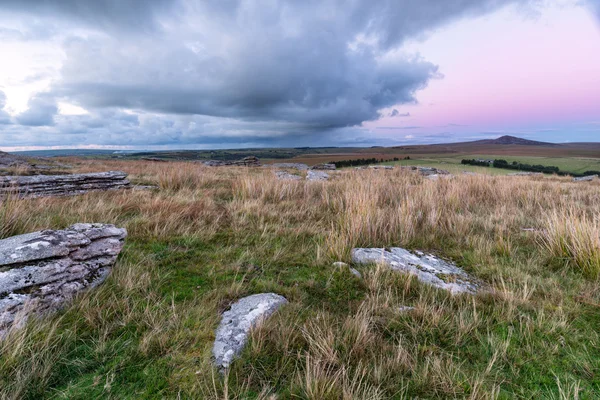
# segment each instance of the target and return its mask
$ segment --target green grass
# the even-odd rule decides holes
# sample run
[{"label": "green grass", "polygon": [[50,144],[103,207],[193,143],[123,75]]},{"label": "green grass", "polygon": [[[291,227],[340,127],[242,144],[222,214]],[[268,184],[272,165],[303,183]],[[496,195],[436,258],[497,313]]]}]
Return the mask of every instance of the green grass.
[{"label": "green grass", "polygon": [[[263,398],[266,390],[282,399],[441,398],[556,399],[573,397],[576,389],[580,399],[600,399],[600,321],[598,283],[546,253],[537,236],[519,231],[522,226],[542,226],[549,207],[576,200],[581,212],[597,213],[599,203],[596,187],[571,184],[568,180],[526,181],[491,177],[435,182],[426,181],[415,174],[409,176],[359,171],[366,175],[343,177],[327,184],[283,183],[273,180],[271,172],[192,169],[179,182],[170,174],[159,193],[97,194],[70,199],[14,203],[3,212],[4,221],[15,221],[11,235],[42,226],[62,227],[79,220],[101,220],[128,227],[130,234],[115,270],[104,285],[83,295],[58,315],[31,322],[0,348],[0,392],[5,398],[64,399]],[[381,247],[396,245],[432,251],[450,258],[494,288],[492,292],[473,296],[453,296],[425,285],[408,276],[373,266],[359,266],[364,279],[355,278],[346,268],[333,268],[327,245],[333,236]],[[251,340],[225,380],[211,365],[211,349],[220,313],[241,297],[260,292],[277,292],[290,302],[252,334]],[[350,228],[363,215],[368,227],[383,227],[363,234]],[[408,220],[391,224],[404,209],[415,207]],[[415,306],[413,313],[398,313],[400,305]],[[178,223],[159,230],[177,216]],[[422,165],[425,160],[410,160],[411,165]],[[450,170],[449,164],[431,165]]]}]

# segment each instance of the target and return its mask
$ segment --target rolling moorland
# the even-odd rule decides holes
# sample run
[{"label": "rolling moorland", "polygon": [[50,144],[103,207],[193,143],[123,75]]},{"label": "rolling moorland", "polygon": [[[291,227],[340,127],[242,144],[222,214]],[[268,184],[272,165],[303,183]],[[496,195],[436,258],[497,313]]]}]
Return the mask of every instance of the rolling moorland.
[{"label": "rolling moorland", "polygon": [[[600,144],[572,145],[474,142],[463,144],[360,149],[279,149],[209,152],[212,158],[254,155],[270,160],[315,163],[356,158],[402,159],[389,164],[431,165],[457,172],[446,179],[430,180],[410,170],[341,169],[324,182],[275,179],[272,168],[212,167],[179,159],[204,159],[206,152],[179,152],[60,158],[73,167],[67,173],[124,170],[135,185],[155,185],[157,189],[96,192],[71,197],[28,199],[10,197],[0,200],[0,238],[49,228],[58,229],[80,222],[112,223],[129,231],[124,248],[110,277],[104,284],[79,296],[60,313],[44,318],[31,318],[23,328],[14,330],[0,342],[0,399],[169,398],[249,399],[397,399],[420,398],[522,399],[594,399],[600,397],[600,181],[573,182],[571,178],[555,176],[502,176],[510,171],[460,165],[461,159],[490,157],[559,166],[574,172],[597,169]],[[453,295],[381,265],[353,265],[350,253],[355,247],[396,247],[425,251],[452,261],[480,280],[487,289],[474,295]],[[221,313],[242,296],[270,291],[285,296],[290,302],[252,331],[248,345],[224,376],[212,366],[211,350]],[[335,261],[344,261],[361,272],[359,276]],[[144,157],[170,158],[170,162],[148,161]],[[469,167],[481,175],[460,174]]]},{"label": "rolling moorland", "polygon": [[[315,148],[310,147],[220,150],[141,151],[129,152],[102,150],[55,150],[16,152],[27,156],[58,157],[73,156],[104,159],[129,160],[155,159],[173,161],[235,160],[248,156],[256,156],[266,163],[281,162],[290,162],[305,163],[309,165],[346,160],[373,158],[380,160],[390,160],[388,165],[421,165],[447,169],[453,172],[468,171],[492,174],[506,174],[512,171],[476,168],[461,165],[461,160],[467,158],[493,159],[500,158],[511,162],[516,161],[525,163],[559,167],[563,171],[577,174],[592,170],[600,170],[600,143],[579,143],[557,144],[533,141],[510,136],[504,136],[499,138],[460,143],[387,147],[337,147]],[[403,161],[393,162],[394,157]]]}]

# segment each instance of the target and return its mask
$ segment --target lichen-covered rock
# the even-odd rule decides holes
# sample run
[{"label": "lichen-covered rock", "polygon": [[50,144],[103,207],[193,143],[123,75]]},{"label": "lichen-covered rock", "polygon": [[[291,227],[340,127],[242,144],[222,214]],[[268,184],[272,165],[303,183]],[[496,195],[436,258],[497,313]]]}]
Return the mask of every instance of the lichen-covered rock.
[{"label": "lichen-covered rock", "polygon": [[0,338],[14,325],[19,326],[23,324],[30,313],[44,314],[58,309],[83,289],[96,286],[105,280],[123,246],[127,234],[125,229],[103,224],[76,224],[64,230],[47,230],[11,237],[0,241]]},{"label": "lichen-covered rock", "polygon": [[249,296],[242,298],[232,305],[230,309],[223,314],[221,322],[216,333],[216,337],[212,352],[214,360],[214,364],[220,369],[228,369],[235,357],[241,353],[247,341],[250,330],[254,327],[262,320],[268,317],[276,311],[288,301],[282,296],[272,293],[264,293]]},{"label": "lichen-covered rock", "polygon": [[116,190],[130,187],[130,183],[127,179],[127,173],[119,171],[108,171],[110,172],[63,175],[8,176],[0,177],[0,198],[10,195],[16,195],[20,197],[34,197],[65,196],[81,194],[92,191]]},{"label": "lichen-covered rock", "polygon": [[306,179],[310,181],[325,181],[329,179],[329,175],[327,173],[323,171],[313,170],[309,170],[307,174]]},{"label": "lichen-covered rock", "polygon": [[301,177],[297,175],[291,174],[285,171],[275,171],[275,174],[279,180],[295,180],[297,181],[302,179]]},{"label": "lichen-covered rock", "polygon": [[377,263],[383,263],[389,265],[391,269],[415,275],[421,281],[435,287],[447,290],[454,294],[461,293],[475,294],[481,286],[477,280],[455,265],[432,255],[425,254],[421,252],[412,253],[406,249],[400,248],[382,249],[384,248],[357,248],[352,250],[352,258],[354,263],[362,264]]}]

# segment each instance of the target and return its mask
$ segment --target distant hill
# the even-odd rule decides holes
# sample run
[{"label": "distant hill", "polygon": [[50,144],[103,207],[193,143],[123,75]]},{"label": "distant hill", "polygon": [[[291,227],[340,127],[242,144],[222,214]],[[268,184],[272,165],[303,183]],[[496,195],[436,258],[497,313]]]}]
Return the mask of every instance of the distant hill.
[{"label": "distant hill", "polygon": [[553,143],[536,141],[530,140],[508,135],[500,137],[496,139],[488,139],[475,141],[468,143],[477,144],[502,145],[516,145],[539,146],[559,146]]}]

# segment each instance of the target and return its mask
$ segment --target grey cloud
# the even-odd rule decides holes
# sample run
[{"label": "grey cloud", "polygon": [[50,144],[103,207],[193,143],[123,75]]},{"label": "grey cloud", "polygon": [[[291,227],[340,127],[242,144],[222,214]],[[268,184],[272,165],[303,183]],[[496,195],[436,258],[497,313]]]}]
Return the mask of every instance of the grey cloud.
[{"label": "grey cloud", "polygon": [[126,37],[94,38],[69,41],[66,48],[67,60],[63,70],[64,79],[55,88],[55,93],[87,107],[118,107],[166,113],[195,114],[239,119],[296,122],[313,129],[326,129],[355,125],[378,118],[378,110],[396,104],[415,102],[414,93],[426,86],[430,79],[440,76],[436,66],[422,59],[393,51],[409,36],[429,29],[462,15],[481,12],[513,1],[422,1],[417,4],[410,0],[377,2],[358,0],[349,4],[340,0],[294,2],[279,0],[266,8],[255,2],[229,1],[186,2],[177,20],[166,25],[159,37],[130,40]]},{"label": "grey cloud", "polygon": [[131,32],[138,31],[148,32],[157,29],[159,25],[157,18],[162,14],[167,12],[180,2],[175,0],[93,0],[87,1],[83,0],[3,0],[0,6],[3,10],[19,13],[41,15],[46,19],[57,19],[95,28],[103,29],[127,31]]},{"label": "grey cloud", "polygon": [[[337,132],[380,117],[379,110],[403,103],[414,103],[416,92],[441,75],[433,63],[399,51],[404,41],[461,17],[483,13],[508,4],[529,2],[525,0],[396,0],[313,0],[299,1],[271,0],[267,8],[261,1],[217,0],[101,0],[85,2],[77,0],[5,0],[0,8],[20,13],[30,13],[67,24],[80,24],[106,32],[82,37],[71,37],[63,43],[66,57],[61,73],[51,89],[52,95],[90,110],[94,117],[61,119],[57,127],[76,136],[90,131],[90,140],[114,141],[118,143],[190,143],[218,133],[226,138],[268,138],[282,142],[288,137],[305,140],[312,135]],[[36,103],[17,120],[26,125],[50,125],[56,112],[50,103]],[[138,121],[112,120],[101,111],[120,109],[137,110]],[[198,118],[194,129],[177,124],[189,118]],[[159,118],[151,114],[168,115]]]},{"label": "grey cloud", "polygon": [[58,111],[56,101],[52,98],[44,94],[40,95],[37,95],[31,98],[28,102],[28,109],[16,117],[17,122],[22,125],[31,126],[49,126],[54,125],[54,117]]}]

